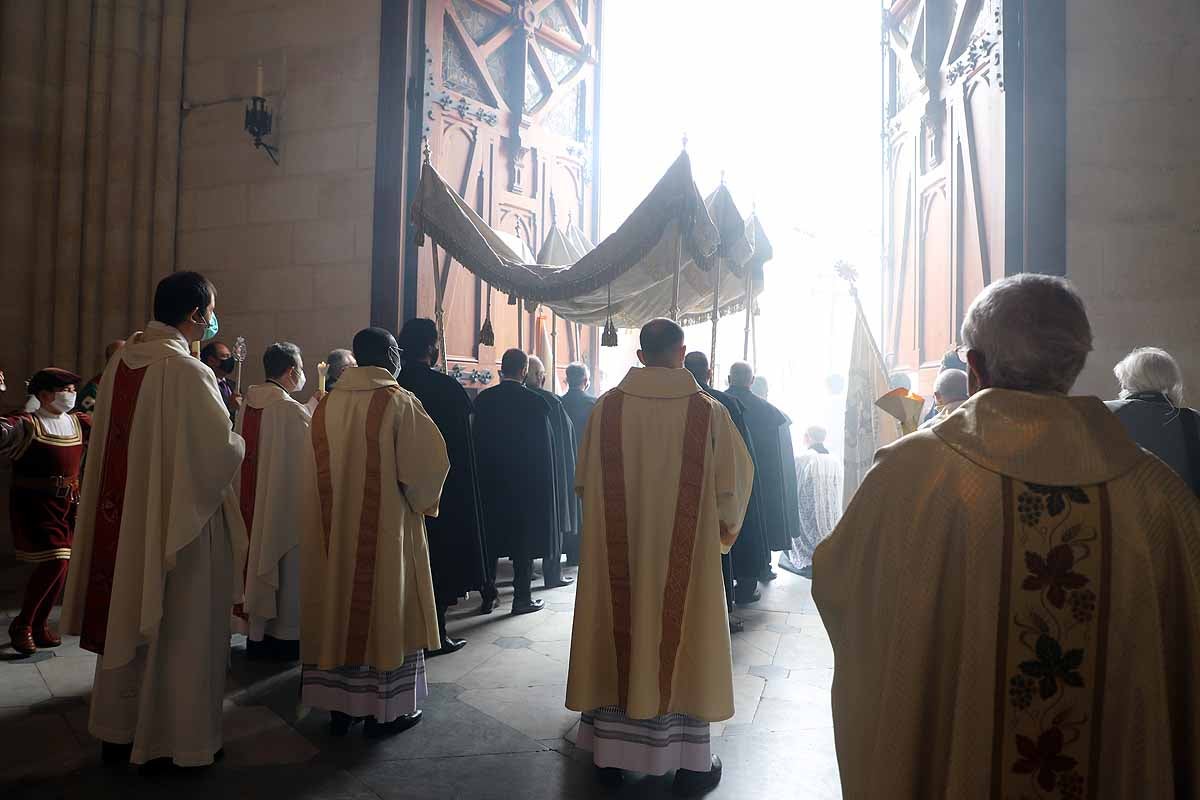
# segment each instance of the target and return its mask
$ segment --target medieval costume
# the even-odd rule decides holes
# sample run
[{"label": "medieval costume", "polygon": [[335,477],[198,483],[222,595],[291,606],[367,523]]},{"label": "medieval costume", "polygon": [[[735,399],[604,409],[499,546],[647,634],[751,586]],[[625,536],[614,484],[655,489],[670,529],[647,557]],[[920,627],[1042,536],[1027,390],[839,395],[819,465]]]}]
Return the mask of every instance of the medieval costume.
[{"label": "medieval costume", "polygon": [[745,387],[730,387],[727,392],[743,404],[746,424],[753,439],[760,472],[764,529],[769,550],[774,551],[788,550],[799,528],[795,471],[790,419],[772,404]]},{"label": "medieval costume", "polygon": [[812,578],[812,557],[816,546],[831,534],[841,517],[843,492],[843,464],[840,458],[832,456],[822,443],[813,443],[805,453],[796,459],[795,467],[799,501],[799,533],[793,539],[789,550],[780,557],[779,566],[808,578]]},{"label": "medieval costume", "polygon": [[445,610],[473,590],[482,590],[488,583],[485,562],[483,515],[480,504],[479,485],[471,427],[472,403],[466,391],[456,379],[415,360],[405,360],[398,378],[399,385],[411,392],[419,400],[445,440],[450,466],[443,490],[439,516],[426,518],[430,564],[437,604],[439,630],[444,645],[448,638],[445,625]]},{"label": "medieval costume", "polygon": [[334,733],[344,733],[353,718],[368,718],[368,732],[399,732],[419,720],[418,705],[427,694],[423,652],[440,646],[424,518],[438,516],[440,493],[450,466],[444,440],[418,400],[396,383],[390,371],[377,367],[348,367],[334,389],[321,402],[312,420],[308,472],[303,489],[307,500],[302,533],[302,703],[332,712]]},{"label": "medieval costume", "polygon": [[60,369],[50,368],[37,372],[30,381],[31,392],[56,391],[55,403],[36,411],[0,418],[0,457],[11,458],[13,471],[9,506],[10,520],[17,560],[35,565],[27,584],[20,612],[10,625],[9,636],[15,651],[30,655],[40,647],[54,647],[62,643],[58,635],[49,630],[48,617],[65,584],[71,552],[79,490],[79,472],[91,425],[89,415],[65,413],[75,405],[69,392],[57,391],[78,384],[79,376]]},{"label": "medieval costume", "polygon": [[1109,799],[1200,797],[1200,519],[1200,503],[1175,473],[1131,441],[1119,420],[1096,398],[990,389],[976,394],[941,424],[883,447],[836,530],[815,552],[813,595],[833,644],[836,663],[832,694],[834,730],[844,796],[848,799],[1071,797]]},{"label": "medieval costume", "polygon": [[754,466],[725,408],[702,392],[690,373],[683,369],[634,368],[617,387],[600,398],[584,433],[576,484],[585,501],[580,574],[574,616],[566,706],[583,714],[576,745],[592,752],[595,765],[661,775],[673,768],[707,773],[713,767],[707,723],[728,719],[734,712],[730,636],[721,576],[721,557],[738,535],[751,493]]},{"label": "medieval costume", "polygon": [[514,610],[531,608],[532,559],[537,558],[554,559],[562,552],[562,526],[556,501],[555,460],[551,407],[544,399],[515,380],[503,379],[501,383],[480,393],[476,399],[474,434],[482,503],[486,524],[489,577],[494,583],[496,563],[500,557],[509,556],[514,566]]},{"label": "medieval costume", "polygon": [[243,456],[243,441],[232,429],[212,371],[190,355],[188,342],[176,328],[153,321],[110,361],[101,379],[92,446],[86,464],[75,546],[63,607],[63,629],[81,636],[81,647],[98,654],[88,731],[110,746],[131,745],[130,761],[140,764],[167,757],[180,767],[210,764],[221,747],[221,714],[230,629],[230,604],[240,600],[240,583],[232,578],[244,569],[246,538],[232,485]]},{"label": "medieval costume", "polygon": [[551,411],[552,451],[554,460],[555,491],[554,496],[558,521],[561,531],[562,545],[557,553],[547,553],[542,564],[545,586],[550,587],[572,582],[571,578],[564,579],[561,574],[561,552],[578,551],[578,523],[574,483],[576,464],[575,436],[572,423],[560,399],[551,392],[535,387],[526,387],[545,400]]},{"label": "medieval costume", "polygon": [[248,635],[247,651],[292,660],[298,657],[300,630],[300,532],[303,522],[304,465],[309,449],[309,413],[282,385],[271,381],[248,388],[242,413],[238,417],[235,428],[245,441],[245,456],[235,484],[243,519],[250,539],[244,582],[244,604],[234,609],[235,629]]},{"label": "medieval costume", "polygon": [[1134,393],[1124,400],[1107,402],[1107,406],[1121,421],[1132,438],[1142,447],[1148,450],[1169,465],[1200,498],[1200,413],[1188,408],[1177,408],[1164,394],[1157,392]]}]

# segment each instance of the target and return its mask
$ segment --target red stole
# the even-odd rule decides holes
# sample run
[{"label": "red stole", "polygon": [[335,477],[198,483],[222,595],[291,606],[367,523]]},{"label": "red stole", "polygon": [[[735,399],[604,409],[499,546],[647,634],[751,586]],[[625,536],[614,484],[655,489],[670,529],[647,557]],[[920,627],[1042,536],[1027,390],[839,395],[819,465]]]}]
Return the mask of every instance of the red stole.
[{"label": "red stole", "polygon": [[[243,422],[242,435],[245,441],[245,454],[240,471],[240,508],[248,537],[252,534],[256,495],[257,463],[262,415],[263,409],[247,407],[243,410]],[[233,613],[243,619],[248,619],[242,603],[234,605]],[[248,561],[243,573],[243,587],[245,584]]]},{"label": "red stole", "polygon": [[135,370],[120,362],[115,376],[93,532],[93,546],[85,598],[80,647],[103,655],[126,488],[130,433],[141,385],[146,373],[146,367]]}]

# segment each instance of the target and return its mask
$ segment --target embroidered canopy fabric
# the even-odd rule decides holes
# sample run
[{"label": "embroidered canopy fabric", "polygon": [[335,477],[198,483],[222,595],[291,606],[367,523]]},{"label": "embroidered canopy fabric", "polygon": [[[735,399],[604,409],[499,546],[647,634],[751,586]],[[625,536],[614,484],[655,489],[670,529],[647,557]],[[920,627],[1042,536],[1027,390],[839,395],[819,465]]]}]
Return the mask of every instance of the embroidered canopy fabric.
[{"label": "embroidered canopy fabric", "polygon": [[[688,155],[683,152],[620,228],[588,252],[589,246],[581,235],[552,229],[536,264],[527,260],[502,233],[491,228],[442,178],[430,164],[424,164],[419,194],[412,207],[412,220],[418,231],[418,243],[426,235],[456,261],[500,291],[534,304],[544,304],[569,321],[602,325],[611,313],[616,326],[637,327],[656,316],[671,316],[675,268],[680,260],[679,309],[684,318],[711,314],[713,281],[710,271],[721,253],[723,268],[738,278],[721,281],[721,308],[738,306],[745,292],[742,267],[755,255],[744,233],[744,224],[723,187],[710,196],[727,227],[732,227],[730,209],[736,217],[737,239],[721,249],[718,228],[694,183]],[[564,266],[544,262],[552,260],[567,259]]]}]

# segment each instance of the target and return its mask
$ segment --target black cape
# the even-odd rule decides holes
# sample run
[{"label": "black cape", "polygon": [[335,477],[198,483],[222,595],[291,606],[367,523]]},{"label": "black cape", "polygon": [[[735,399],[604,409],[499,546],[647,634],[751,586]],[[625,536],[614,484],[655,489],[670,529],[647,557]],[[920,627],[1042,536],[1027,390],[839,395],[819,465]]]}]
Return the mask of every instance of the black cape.
[{"label": "black cape", "polygon": [[562,528],[558,515],[551,407],[542,397],[515,381],[505,380],[499,384],[480,393],[475,400],[474,438],[489,558],[539,558],[558,556],[562,550]]},{"label": "black cape", "polygon": [[555,498],[559,523],[564,536],[564,547],[569,538],[577,534],[578,529],[574,488],[575,480],[576,459],[575,436],[572,423],[560,399],[551,392],[539,388],[527,387],[547,402],[551,410],[552,443],[555,466]]},{"label": "black cape", "polygon": [[[577,459],[582,436],[587,424],[588,419],[597,400],[578,388],[571,388],[559,399],[572,423],[573,441],[572,445]],[[574,529],[576,536],[575,545],[582,533],[582,498],[574,492],[574,487],[571,488],[574,501]],[[574,551],[576,558],[578,551]]]},{"label": "black cape", "polygon": [[761,475],[763,489],[762,508],[767,545],[771,551],[790,550],[792,539],[799,534],[798,494],[789,418],[770,403],[743,387],[731,387],[728,393],[743,404],[745,421],[754,442],[758,463],[756,478]]},{"label": "black cape", "polygon": [[420,363],[406,362],[398,377],[398,383],[417,397],[441,433],[446,443],[450,467],[443,489],[438,517],[426,517],[426,525],[431,569],[435,592],[440,600],[448,602],[486,585],[485,537],[474,446],[471,429],[472,404],[468,393],[455,379]]},{"label": "black cape", "polygon": [[730,395],[702,384],[703,391],[721,403],[728,411],[745,444],[754,464],[755,473],[750,500],[741,530],[729,554],[729,576],[754,586],[765,565],[769,564],[771,556],[767,546],[762,507],[763,495],[760,465],[753,438],[746,424],[744,407],[741,401]]}]

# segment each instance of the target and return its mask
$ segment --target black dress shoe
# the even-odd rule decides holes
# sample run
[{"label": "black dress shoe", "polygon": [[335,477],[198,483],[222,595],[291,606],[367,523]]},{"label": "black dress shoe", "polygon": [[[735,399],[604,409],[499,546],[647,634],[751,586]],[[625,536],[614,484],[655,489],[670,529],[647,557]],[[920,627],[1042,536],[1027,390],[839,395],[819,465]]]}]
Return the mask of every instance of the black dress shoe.
[{"label": "black dress shoe", "polygon": [[595,769],[595,780],[601,785],[610,788],[616,788],[622,785],[624,780],[624,775],[622,770],[618,768],[597,766]]},{"label": "black dress shoe", "polygon": [[128,763],[132,753],[133,743],[120,743],[102,742],[101,755],[102,763],[107,766],[118,766]]},{"label": "black dress shoe", "polygon": [[272,660],[284,662],[293,662],[300,660],[300,645],[299,640],[283,639],[279,639],[269,636],[265,636],[264,641],[268,646],[269,655]]},{"label": "black dress shoe", "polygon": [[735,604],[739,606],[748,605],[761,601],[761,595],[756,586],[752,586],[748,591],[743,589],[739,586],[735,591],[734,596]]},{"label": "black dress shoe", "polygon": [[812,565],[808,565],[799,569],[797,574],[801,576],[810,580],[813,578],[813,569]]},{"label": "black dress shoe", "polygon": [[500,603],[499,599],[498,594],[484,594],[478,614],[483,615],[491,614],[493,610],[499,607]]},{"label": "black dress shoe", "polygon": [[329,730],[331,735],[335,737],[342,737],[348,734],[351,727],[356,723],[362,721],[362,717],[354,717],[342,712],[332,711],[330,713],[331,718]]},{"label": "black dress shoe", "polygon": [[468,640],[462,639],[455,639],[448,636],[444,636],[441,641],[442,645],[439,649],[426,653],[426,658],[430,658],[444,655],[456,652],[466,646]]},{"label": "black dress shoe", "polygon": [[575,582],[575,577],[572,576],[560,575],[557,579],[544,581],[544,588],[548,590],[557,588],[569,585]]},{"label": "black dress shoe", "polygon": [[512,615],[519,615],[537,612],[544,608],[544,600],[540,599],[529,600],[514,602],[511,612]]},{"label": "black dress shoe", "polygon": [[368,738],[377,739],[396,735],[408,730],[417,725],[421,721],[423,713],[420,709],[410,714],[401,716],[387,723],[378,723],[374,717],[369,717],[365,723],[364,735]]},{"label": "black dress shoe", "polygon": [[711,791],[719,784],[722,774],[722,764],[718,756],[713,754],[711,769],[703,772],[681,769],[677,770],[672,786],[672,790],[675,795],[685,797],[698,797]]},{"label": "black dress shoe", "polygon": [[776,572],[769,566],[759,575],[759,580],[765,583],[776,580],[778,576]]}]

